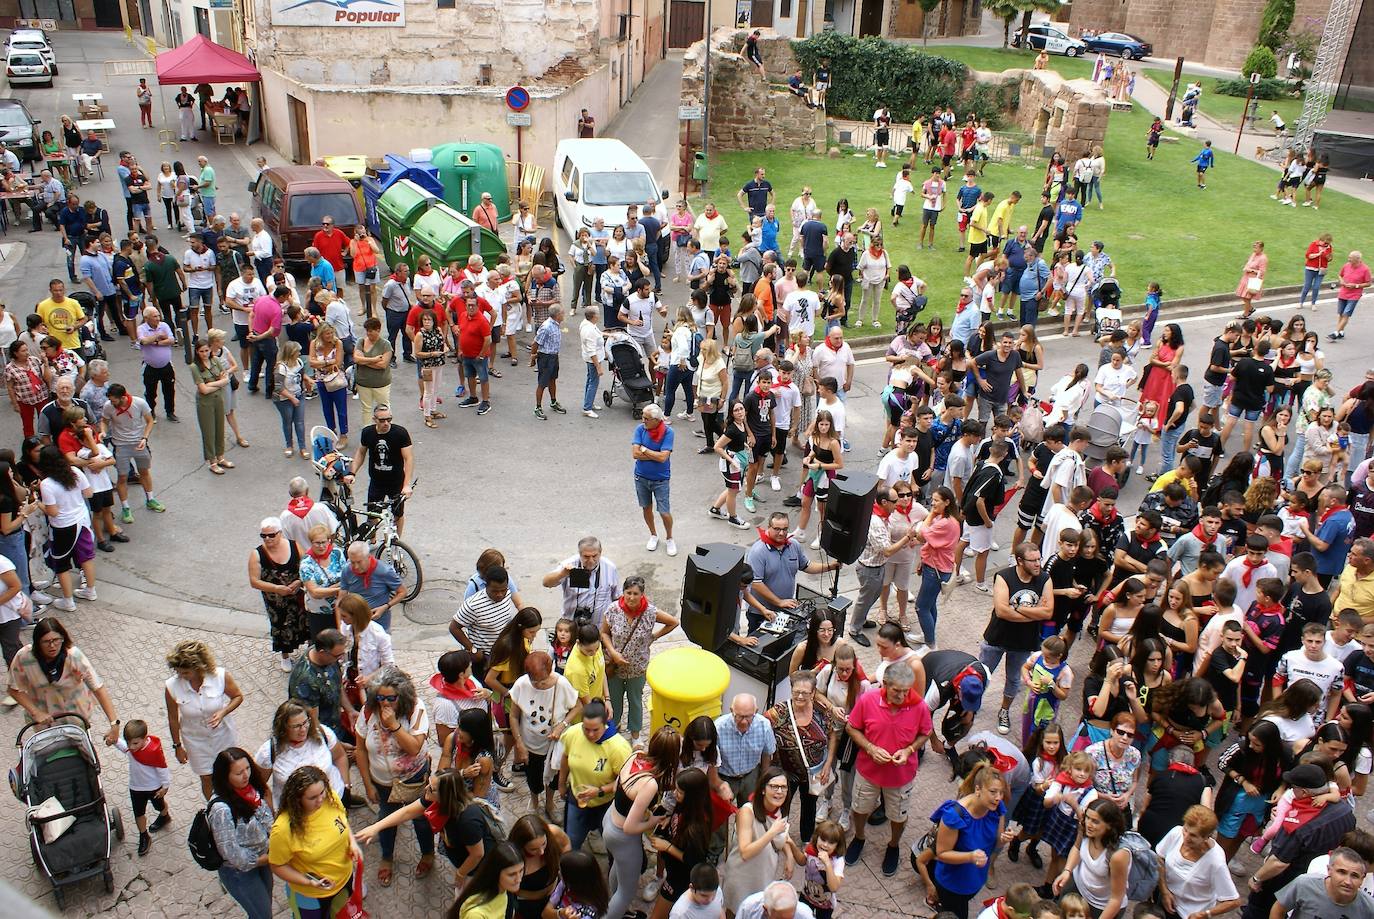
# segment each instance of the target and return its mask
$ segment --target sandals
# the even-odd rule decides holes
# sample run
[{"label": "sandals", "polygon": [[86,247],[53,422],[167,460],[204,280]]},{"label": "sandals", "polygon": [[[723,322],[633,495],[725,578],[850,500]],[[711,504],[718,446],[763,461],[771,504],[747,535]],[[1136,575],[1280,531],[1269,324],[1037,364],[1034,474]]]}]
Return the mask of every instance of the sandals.
[{"label": "sandals", "polygon": [[493,368],[489,368],[489,373],[492,377],[500,379],[503,376],[501,372],[496,370]]},{"label": "sandals", "polygon": [[431,416],[432,418],[440,420],[448,418],[445,413],[438,411],[434,411]]},{"label": "sandals", "polygon": [[213,463],[208,466],[210,472],[216,475],[225,475],[225,470],[217,463]]},{"label": "sandals", "polygon": [[227,460],[221,460],[218,465],[226,469],[231,469],[236,468],[236,464],[226,459]]},{"label": "sandals", "polygon": [[392,867],[388,864],[383,864],[378,870],[378,883],[384,888],[390,887],[394,876]]},{"label": "sandals", "polygon": [[433,868],[435,861],[435,856],[431,854],[429,855],[423,855],[415,867],[413,876],[417,879],[423,878],[429,874]]},{"label": "sandals", "polygon": [[293,450],[289,447],[286,447],[283,452],[286,457],[290,458],[293,454]]},{"label": "sandals", "polygon": [[518,361],[515,357],[510,357],[510,366],[514,367],[518,366]]},{"label": "sandals", "polygon": [[424,423],[427,428],[433,429],[438,427],[437,423],[434,421],[432,417],[427,417],[424,419]]},{"label": "sandals", "polygon": [[241,448],[247,448],[251,445],[249,442],[240,437],[236,441],[238,446]]},{"label": "sandals", "polygon": [[298,451],[300,458],[309,460],[310,454],[306,450],[302,449]]}]

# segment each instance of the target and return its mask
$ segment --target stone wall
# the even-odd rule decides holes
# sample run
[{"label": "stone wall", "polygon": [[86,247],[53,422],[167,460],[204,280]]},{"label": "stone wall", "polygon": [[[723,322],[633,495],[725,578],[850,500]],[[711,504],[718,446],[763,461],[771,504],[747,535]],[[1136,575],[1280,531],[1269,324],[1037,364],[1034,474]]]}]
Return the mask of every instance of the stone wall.
[{"label": "stone wall", "polygon": [[975,74],[981,82],[1000,82],[1008,80],[1019,80],[1020,103],[1010,117],[1018,129],[1036,137],[1036,147],[1047,147],[1060,151],[1070,161],[1104,141],[1111,107],[1108,98],[1090,79],[1065,80],[1052,70],[1009,71],[1001,75]]},{"label": "stone wall", "polygon": [[[824,112],[809,108],[802,99],[782,88],[788,75],[798,68],[789,39],[763,28],[759,46],[769,80],[765,80],[742,56],[747,31],[731,29],[717,29],[711,36],[710,146],[712,150],[785,149],[822,149],[824,142]],[[705,41],[695,43],[684,55],[681,101],[682,105],[701,105],[703,101]],[[691,127],[693,149],[699,149],[701,122],[694,122]],[[681,142],[686,144],[687,123],[680,123]]]}]

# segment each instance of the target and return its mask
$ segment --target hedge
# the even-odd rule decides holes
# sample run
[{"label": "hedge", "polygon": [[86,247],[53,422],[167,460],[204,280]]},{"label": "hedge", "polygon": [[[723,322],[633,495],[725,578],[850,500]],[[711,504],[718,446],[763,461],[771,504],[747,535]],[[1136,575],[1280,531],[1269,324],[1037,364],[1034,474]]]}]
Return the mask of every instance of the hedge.
[{"label": "hedge", "polygon": [[[1264,78],[1254,86],[1254,98],[1269,100],[1285,98],[1291,94],[1291,88],[1288,81],[1275,78]],[[1215,91],[1220,94],[1244,98],[1249,92],[1251,83],[1246,79],[1218,79],[1215,85]]]}]

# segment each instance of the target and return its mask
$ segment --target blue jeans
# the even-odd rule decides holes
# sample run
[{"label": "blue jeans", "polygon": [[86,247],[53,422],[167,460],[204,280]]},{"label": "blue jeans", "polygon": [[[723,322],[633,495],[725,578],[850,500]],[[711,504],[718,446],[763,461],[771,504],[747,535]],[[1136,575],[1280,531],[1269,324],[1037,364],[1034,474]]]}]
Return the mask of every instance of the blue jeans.
[{"label": "blue jeans", "polygon": [[646,244],[644,252],[645,258],[648,262],[653,279],[655,291],[661,289],[661,265],[659,259],[659,243],[656,242],[651,244]]},{"label": "blue jeans", "polygon": [[664,388],[664,395],[663,410],[665,417],[671,417],[675,402],[676,389],[681,388],[686,405],[686,412],[690,414],[694,411],[693,370],[684,370],[675,365],[668,368]]},{"label": "blue jeans", "polygon": [[596,397],[599,389],[600,377],[597,364],[586,362],[586,378],[584,392],[583,412],[594,410]]},{"label": "blue jeans", "polygon": [[916,613],[926,642],[932,646],[936,643],[937,605],[941,587],[952,577],[952,572],[940,572],[929,565],[922,565],[920,571],[921,582],[916,597]]},{"label": "blue jeans", "polygon": [[[744,370],[732,369],[732,379],[729,403],[732,404],[737,400],[741,391],[747,386],[754,372],[751,368]],[[726,410],[728,418],[728,406]]]},{"label": "blue jeans", "polygon": [[265,368],[265,383],[267,395],[271,396],[274,390],[274,369],[278,353],[278,346],[275,338],[266,338],[253,342],[247,386],[250,391],[256,391],[258,387],[258,376]]},{"label": "blue jeans", "polygon": [[292,432],[294,428],[296,439],[297,449],[304,451],[308,449],[305,437],[305,409],[303,397],[298,397],[299,401],[296,405],[285,399],[273,400],[281,419],[282,434],[285,448],[289,450],[292,446]]},{"label": "blue jeans", "polygon": [[1370,437],[1370,433],[1356,433],[1352,431],[1349,437],[1349,450],[1347,479],[1364,460],[1368,452]]},{"label": "blue jeans", "polygon": [[1082,200],[1082,204],[1086,206],[1095,194],[1100,205],[1103,202],[1101,190],[1101,184],[1100,177],[1094,176],[1089,183],[1086,194]]},{"label": "blue jeans", "polygon": [[569,796],[566,807],[565,818],[565,831],[569,838],[571,848],[575,850],[580,848],[591,831],[600,829],[604,818],[611,802],[586,808],[577,805],[573,797]]},{"label": "blue jeans", "polygon": [[1023,665],[1034,652],[1013,650],[981,643],[978,658],[987,668],[990,675],[995,672],[999,663],[1005,658],[1007,667],[1005,676],[1004,693],[1005,700],[1015,700],[1021,686],[1021,670]]},{"label": "blue jeans", "polygon": [[646,679],[644,675],[634,677],[624,677],[608,676],[609,702],[613,709],[617,722],[631,734],[638,734],[642,727],[643,719],[643,695]]},{"label": "blue jeans", "polygon": [[[411,820],[422,855],[432,855],[434,851],[434,833],[424,815]],[[378,819],[383,819],[400,809],[406,805],[390,803],[391,786],[378,784],[376,788],[379,802]],[[379,832],[378,837],[382,860],[389,860],[393,858],[397,829],[393,827]]]},{"label": "blue jeans", "polygon": [[1305,268],[1303,286],[1300,294],[1299,309],[1306,303],[1309,292],[1311,293],[1312,301],[1314,308],[1319,298],[1320,288],[1325,272],[1317,269]]},{"label": "blue jeans", "polygon": [[397,310],[383,310],[385,316],[388,342],[392,345],[393,355],[396,349],[396,341],[398,334],[400,337],[403,356],[409,359],[412,355],[412,342],[410,337],[406,332],[406,323],[407,313]]},{"label": "blue jeans", "polygon": [[329,390],[321,383],[317,387],[326,426],[339,435],[346,435],[348,431],[348,410],[349,396],[348,387],[344,386],[334,391]]},{"label": "blue jeans", "polygon": [[1175,468],[1177,445],[1187,425],[1181,425],[1173,430],[1165,429],[1160,432],[1161,464],[1159,470],[1160,475]]},{"label": "blue jeans", "polygon": [[273,876],[268,866],[259,866],[247,871],[239,871],[226,865],[218,869],[218,876],[224,888],[239,906],[243,909],[247,919],[272,919],[273,909]]},{"label": "blue jeans", "polygon": [[25,541],[26,537],[25,530],[21,527],[8,536],[0,536],[0,554],[10,561],[15,567],[22,594],[27,595],[31,589],[28,558]]},{"label": "blue jeans", "polygon": [[1035,299],[1020,298],[1020,310],[1019,321],[1021,325],[1035,325],[1038,318],[1039,301]]}]

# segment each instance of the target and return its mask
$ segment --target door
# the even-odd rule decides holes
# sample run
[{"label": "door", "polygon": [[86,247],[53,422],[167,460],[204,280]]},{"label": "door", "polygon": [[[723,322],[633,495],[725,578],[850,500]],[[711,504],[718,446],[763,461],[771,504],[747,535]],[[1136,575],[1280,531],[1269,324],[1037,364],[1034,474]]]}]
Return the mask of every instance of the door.
[{"label": "door", "polygon": [[754,27],[766,27],[771,28],[773,24],[773,0],[751,0],[751,22]]},{"label": "door", "polygon": [[797,0],[796,38],[800,39],[808,37],[810,30],[808,0]]},{"label": "door", "polygon": [[862,0],[862,10],[859,21],[859,36],[882,36],[883,32],[882,23],[882,17],[884,6],[884,0]]},{"label": "door", "polygon": [[964,0],[949,0],[946,6],[946,13],[945,28],[939,37],[953,37],[965,35],[964,27],[965,7]]},{"label": "door", "polygon": [[693,43],[702,39],[704,35],[705,12],[706,4],[697,0],[671,0],[669,15],[668,44],[672,48],[687,48]]},{"label": "door", "polygon": [[154,33],[153,21],[151,9],[150,0],[139,0],[139,28],[142,35],[146,37],[152,37]]},{"label": "door", "polygon": [[120,11],[120,4],[123,0],[94,0],[94,12],[97,28],[122,28],[123,24]]},{"label": "door", "polygon": [[298,164],[307,164],[311,162],[307,110],[304,102],[288,94],[289,119],[292,138],[292,160]]},{"label": "door", "polygon": [[209,15],[209,10],[201,7],[193,7],[196,29],[197,33],[201,35],[207,39],[211,39]]},{"label": "door", "polygon": [[924,20],[924,13],[917,0],[893,0],[899,4],[893,28],[893,37],[916,38],[921,37]]}]

